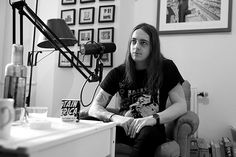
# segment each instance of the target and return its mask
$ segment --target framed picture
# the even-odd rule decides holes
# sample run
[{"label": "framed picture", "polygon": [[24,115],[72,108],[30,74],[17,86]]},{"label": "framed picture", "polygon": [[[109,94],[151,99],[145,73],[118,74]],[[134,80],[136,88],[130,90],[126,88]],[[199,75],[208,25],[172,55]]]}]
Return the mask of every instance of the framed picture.
[{"label": "framed picture", "polygon": [[[78,51],[77,56],[80,61],[87,67],[92,67],[92,55],[84,55],[79,52],[81,51]],[[77,63],[80,68],[82,66],[78,63]]]},{"label": "framed picture", "polygon": [[95,2],[95,0],[80,0],[80,3],[86,3]]},{"label": "framed picture", "polygon": [[69,25],[75,25],[75,9],[68,9],[66,10],[62,10],[61,13],[61,18],[64,19],[68,26]]},{"label": "framed picture", "polygon": [[98,18],[99,23],[112,22],[114,22],[115,14],[115,5],[108,5],[104,6],[100,6],[99,9],[99,20]]},{"label": "framed picture", "polygon": [[103,63],[103,66],[106,67],[112,67],[113,65],[113,53],[107,53],[103,54],[103,55],[101,59]]},{"label": "framed picture", "polygon": [[95,8],[93,7],[89,7],[87,8],[80,8],[79,13],[79,24],[93,24],[94,22],[94,16]]},{"label": "framed picture", "polygon": [[157,28],[160,34],[170,34],[193,33],[199,33],[222,32],[231,32],[232,5],[232,0],[216,0],[212,1],[206,0],[177,0],[179,1],[163,0],[164,1],[158,0],[157,24]]},{"label": "framed picture", "polygon": [[[58,67],[65,68],[72,68],[72,64],[66,59],[62,53],[59,53]],[[69,56],[70,56],[73,61],[73,58],[68,52],[64,52]]]},{"label": "framed picture", "polygon": [[109,42],[113,42],[114,36],[114,28],[112,27],[108,27],[106,28],[98,28],[98,42],[105,43]]},{"label": "framed picture", "polygon": [[76,0],[61,0],[61,4],[64,5],[76,4]]},{"label": "framed picture", "polygon": [[89,42],[93,42],[94,38],[94,29],[82,29],[78,30],[78,45],[85,44]]}]

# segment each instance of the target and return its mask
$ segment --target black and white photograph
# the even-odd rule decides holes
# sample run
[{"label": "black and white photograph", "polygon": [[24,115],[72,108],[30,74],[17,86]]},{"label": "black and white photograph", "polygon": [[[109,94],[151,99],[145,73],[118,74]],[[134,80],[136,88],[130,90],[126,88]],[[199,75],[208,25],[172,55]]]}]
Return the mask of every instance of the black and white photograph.
[{"label": "black and white photograph", "polygon": [[114,22],[115,20],[115,5],[107,5],[105,6],[100,6],[99,9],[99,20],[98,18],[99,23]]},{"label": "black and white photograph", "polygon": [[113,42],[114,38],[114,27],[108,27],[104,28],[98,28],[98,42],[105,43],[109,42]]},{"label": "black and white photograph", "polygon": [[[59,53],[58,66],[58,67],[63,68],[72,68],[72,63],[71,65],[70,61],[66,60],[68,59],[66,58],[65,57],[62,53]],[[70,56],[70,57],[73,61],[73,57],[67,52],[66,53],[65,51],[66,55]]]},{"label": "black and white photograph", "polygon": [[78,45],[87,44],[85,43],[93,42],[94,36],[94,29],[79,29],[78,32]]},{"label": "black and white photograph", "polygon": [[[92,60],[93,56],[91,55],[85,55],[80,53],[82,52],[78,51],[77,56],[80,61],[87,67],[92,67],[92,63],[93,59]],[[81,67],[81,66],[78,62],[78,66]]]},{"label": "black and white photograph", "polygon": [[194,33],[225,32],[230,31],[231,15],[231,6],[232,8],[231,0],[212,0],[214,1],[208,0],[169,0],[165,1],[158,1],[158,11],[157,28],[161,34],[169,34]]},{"label": "black and white photograph", "polygon": [[64,19],[67,25],[75,25],[75,16],[76,10],[74,9],[67,9],[65,10],[61,10],[61,18]]},{"label": "black and white photograph", "polygon": [[93,24],[94,22],[94,16],[95,8],[93,7],[88,7],[86,8],[80,8],[79,13],[79,24]]}]

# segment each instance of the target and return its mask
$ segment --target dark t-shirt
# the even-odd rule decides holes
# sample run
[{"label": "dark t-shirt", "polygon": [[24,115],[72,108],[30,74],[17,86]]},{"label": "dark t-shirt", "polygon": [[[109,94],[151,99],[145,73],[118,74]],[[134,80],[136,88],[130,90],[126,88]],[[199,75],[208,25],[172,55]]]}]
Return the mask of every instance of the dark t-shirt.
[{"label": "dark t-shirt", "polygon": [[168,96],[168,92],[173,88],[179,83],[182,84],[184,81],[176,66],[172,60],[166,59],[163,62],[163,80],[160,89],[155,89],[156,93],[151,92],[151,90],[144,86],[147,79],[146,70],[141,70],[137,71],[137,77],[135,86],[128,84],[125,80],[125,66],[121,65],[111,70],[104,79],[101,84],[101,88],[108,93],[112,95],[116,94],[118,91],[118,106],[122,115],[126,116],[135,117],[135,118],[148,116],[153,114],[164,110]]}]

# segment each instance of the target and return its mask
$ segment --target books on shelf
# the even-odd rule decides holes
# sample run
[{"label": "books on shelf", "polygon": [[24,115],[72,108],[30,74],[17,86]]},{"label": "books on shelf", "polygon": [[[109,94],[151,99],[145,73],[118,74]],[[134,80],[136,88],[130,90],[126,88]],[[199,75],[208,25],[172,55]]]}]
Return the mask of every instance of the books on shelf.
[{"label": "books on shelf", "polygon": [[190,157],[210,157],[209,152],[209,147],[206,141],[202,138],[194,138],[194,136],[191,140],[190,145]]},{"label": "books on shelf", "polygon": [[225,157],[233,157],[233,149],[231,140],[227,137],[222,137],[222,141],[224,148],[225,153]]},{"label": "books on shelf", "polygon": [[198,138],[198,143],[199,153],[199,157],[209,157],[210,156],[209,151],[209,147],[206,141],[204,141],[206,140],[202,138]]},{"label": "books on shelf", "polygon": [[216,157],[216,150],[215,143],[216,142],[212,141],[210,143],[210,151],[211,157]]},{"label": "books on shelf", "polygon": [[236,157],[236,142],[233,142],[233,156]]},{"label": "books on shelf", "polygon": [[236,124],[235,126],[231,126],[231,132],[234,144],[235,142],[236,144]]},{"label": "books on shelf", "polygon": [[231,132],[233,140],[233,156],[236,157],[236,125],[232,126],[231,127]]},{"label": "books on shelf", "polygon": [[222,157],[221,152],[220,145],[218,141],[216,141],[212,140],[210,143],[210,151],[211,157]]},{"label": "books on shelf", "polygon": [[210,151],[209,149],[211,156],[212,157],[216,157],[216,151],[215,142],[212,140],[210,143]]},{"label": "books on shelf", "polygon": [[229,137],[222,137],[222,139],[217,141],[216,140],[212,140],[208,143],[202,138],[192,138],[190,144],[190,157],[236,157],[236,143],[232,142]]},{"label": "books on shelf", "polygon": [[220,146],[219,142],[215,142],[215,147],[216,153],[216,157],[221,157],[221,153]]},{"label": "books on shelf", "polygon": [[221,157],[225,157],[225,151],[224,146],[222,141],[219,141],[220,149],[221,153]]},{"label": "books on shelf", "polygon": [[197,142],[197,138],[193,138],[195,137],[191,138],[190,145],[190,157],[198,157],[199,155],[198,154],[199,150]]}]

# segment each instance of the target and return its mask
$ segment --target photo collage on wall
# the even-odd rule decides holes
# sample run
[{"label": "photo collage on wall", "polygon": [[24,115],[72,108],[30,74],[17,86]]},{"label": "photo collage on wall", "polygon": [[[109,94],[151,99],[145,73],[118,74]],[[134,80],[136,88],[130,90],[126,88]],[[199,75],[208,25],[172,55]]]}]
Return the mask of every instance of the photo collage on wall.
[{"label": "photo collage on wall", "polygon": [[[85,55],[81,53],[81,45],[83,45],[95,42],[100,44],[105,43],[114,43],[114,34],[115,30],[114,26],[115,22],[115,8],[116,10],[115,0],[61,0],[61,16],[60,18],[64,19],[67,24],[78,41],[78,42],[74,47],[74,53],[83,64],[87,67],[93,67],[94,57],[93,55]],[[104,53],[101,58],[104,67],[113,67],[113,53]],[[59,68],[60,67],[65,67],[60,64]],[[81,66],[78,62],[79,68]],[[67,67],[73,67],[68,65]]]}]

